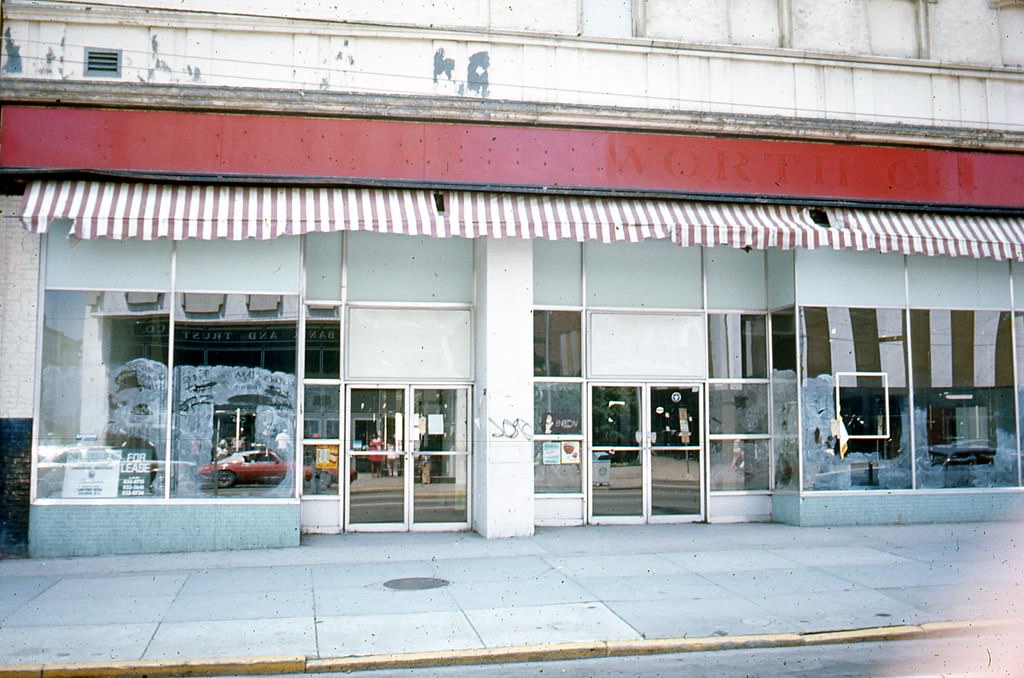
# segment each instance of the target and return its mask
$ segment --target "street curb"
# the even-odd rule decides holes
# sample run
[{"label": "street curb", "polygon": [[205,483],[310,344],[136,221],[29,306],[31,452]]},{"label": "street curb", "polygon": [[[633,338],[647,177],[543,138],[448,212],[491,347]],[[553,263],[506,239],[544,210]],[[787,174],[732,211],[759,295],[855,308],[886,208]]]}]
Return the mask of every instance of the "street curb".
[{"label": "street curb", "polygon": [[301,656],[271,656],[267,657],[44,664],[0,665],[0,678],[104,678],[111,676],[158,677],[207,676],[223,674],[289,674],[413,668],[531,662],[678,653],[825,645],[831,644],[952,637],[995,632],[1006,629],[1020,629],[1024,619],[996,619],[955,621],[811,632],[733,636],[554,643],[490,648],[323,658],[308,658]]}]

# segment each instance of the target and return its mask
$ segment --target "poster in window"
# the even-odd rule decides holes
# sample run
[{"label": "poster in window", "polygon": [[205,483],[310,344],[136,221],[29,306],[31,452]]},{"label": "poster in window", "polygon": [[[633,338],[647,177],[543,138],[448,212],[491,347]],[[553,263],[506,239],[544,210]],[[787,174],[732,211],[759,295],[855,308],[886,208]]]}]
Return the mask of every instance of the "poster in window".
[{"label": "poster in window", "polygon": [[121,457],[118,487],[118,495],[122,497],[140,497],[149,495],[151,491],[151,483],[155,479],[157,470],[155,452],[152,448],[139,447],[141,448],[123,448],[120,452]]},{"label": "poster in window", "polygon": [[339,445],[318,445],[316,448],[316,467],[319,469],[334,469],[338,468],[339,450]]},{"label": "poster in window", "polygon": [[567,441],[562,443],[561,444],[561,456],[560,463],[565,464],[579,464],[580,462],[579,443],[575,441]]},{"label": "poster in window", "polygon": [[561,464],[561,443],[554,441],[550,441],[542,443],[542,462],[546,465]]},{"label": "poster in window", "polygon": [[67,456],[62,491],[62,498],[112,498],[117,496],[121,454],[117,448],[91,448],[82,450],[71,450]]}]

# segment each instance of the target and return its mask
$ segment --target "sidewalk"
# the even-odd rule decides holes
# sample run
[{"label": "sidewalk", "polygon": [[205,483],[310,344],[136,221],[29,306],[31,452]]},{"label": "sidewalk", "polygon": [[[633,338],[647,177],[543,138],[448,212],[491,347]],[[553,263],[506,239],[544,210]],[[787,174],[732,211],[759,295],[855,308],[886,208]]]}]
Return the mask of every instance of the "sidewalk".
[{"label": "sidewalk", "polygon": [[[973,632],[992,623],[1024,618],[1024,523],[977,523],[881,527],[803,528],[770,524],[617,526],[541,529],[531,538],[489,541],[471,533],[355,534],[305,537],[296,549],[0,561],[0,674],[94,675],[104,666],[134,674],[280,672],[540,658],[607,655],[742,646],[761,646]],[[824,632],[859,630],[838,636]]]}]

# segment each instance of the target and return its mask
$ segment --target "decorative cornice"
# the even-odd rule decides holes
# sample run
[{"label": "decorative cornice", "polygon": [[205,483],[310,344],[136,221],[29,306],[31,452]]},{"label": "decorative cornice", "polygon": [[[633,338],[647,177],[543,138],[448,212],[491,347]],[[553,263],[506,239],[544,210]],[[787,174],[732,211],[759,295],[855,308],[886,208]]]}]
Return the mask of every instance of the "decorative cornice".
[{"label": "decorative cornice", "polygon": [[918,125],[786,116],[777,116],[657,109],[626,109],[617,107],[472,99],[440,96],[380,95],[294,90],[132,83],[104,83],[21,78],[0,78],[0,104],[19,104],[192,111],[277,115],[407,120],[634,131],[723,136],[743,136],[776,139],[1024,152],[1024,131]]}]

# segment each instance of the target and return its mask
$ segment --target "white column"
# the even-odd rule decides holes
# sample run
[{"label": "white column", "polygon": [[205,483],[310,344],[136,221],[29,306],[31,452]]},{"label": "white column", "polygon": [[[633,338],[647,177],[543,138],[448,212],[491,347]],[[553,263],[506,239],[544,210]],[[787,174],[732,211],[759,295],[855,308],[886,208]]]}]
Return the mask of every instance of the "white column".
[{"label": "white column", "polygon": [[479,238],[475,246],[476,285],[475,352],[476,361],[474,439],[473,528],[487,538],[525,536],[534,533],[533,487],[533,407],[532,242],[527,240]]}]

